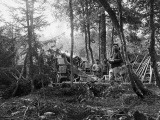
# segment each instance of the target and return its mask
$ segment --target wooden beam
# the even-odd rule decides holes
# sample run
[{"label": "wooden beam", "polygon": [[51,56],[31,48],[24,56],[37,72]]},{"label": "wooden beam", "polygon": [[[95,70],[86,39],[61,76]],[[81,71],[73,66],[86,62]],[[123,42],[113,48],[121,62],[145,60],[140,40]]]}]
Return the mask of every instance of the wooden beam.
[{"label": "wooden beam", "polygon": [[150,64],[150,76],[149,83],[151,83],[152,79],[153,71],[153,69]]},{"label": "wooden beam", "polygon": [[141,79],[143,83],[144,79],[144,78],[146,74],[148,67],[150,63],[151,58],[149,58],[149,59],[146,66],[144,73],[144,75],[142,75],[142,79]]}]

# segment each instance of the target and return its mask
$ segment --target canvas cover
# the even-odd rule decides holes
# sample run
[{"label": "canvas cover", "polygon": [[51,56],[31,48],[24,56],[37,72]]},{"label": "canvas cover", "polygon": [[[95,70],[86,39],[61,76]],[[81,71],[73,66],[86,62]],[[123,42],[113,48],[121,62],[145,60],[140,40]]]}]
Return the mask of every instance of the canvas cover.
[{"label": "canvas cover", "polygon": [[58,62],[59,65],[64,65],[65,63],[64,58],[58,58],[57,62]]},{"label": "canvas cover", "polygon": [[91,66],[89,62],[85,62],[85,68],[90,68],[90,66]]},{"label": "canvas cover", "polygon": [[62,73],[66,73],[67,71],[67,66],[59,66],[59,72]]}]

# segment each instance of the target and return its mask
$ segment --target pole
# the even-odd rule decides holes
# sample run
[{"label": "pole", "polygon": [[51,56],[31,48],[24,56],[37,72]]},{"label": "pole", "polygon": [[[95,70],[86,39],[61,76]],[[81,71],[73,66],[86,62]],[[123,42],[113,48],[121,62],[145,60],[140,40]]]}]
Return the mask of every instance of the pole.
[{"label": "pole", "polygon": [[72,0],[69,0],[70,16],[70,21],[71,35],[70,33],[71,37],[71,53],[70,57],[71,67],[70,68],[71,74],[70,78],[71,76],[71,86],[73,86],[73,54],[74,40],[74,31],[73,18],[74,20],[73,15],[73,11],[72,4]]},{"label": "pole", "polygon": [[101,18],[100,20],[101,15],[99,13],[98,17],[99,15],[99,62],[101,58],[101,38],[100,35],[101,37],[100,33],[101,35],[100,31],[101,27],[100,28]]}]

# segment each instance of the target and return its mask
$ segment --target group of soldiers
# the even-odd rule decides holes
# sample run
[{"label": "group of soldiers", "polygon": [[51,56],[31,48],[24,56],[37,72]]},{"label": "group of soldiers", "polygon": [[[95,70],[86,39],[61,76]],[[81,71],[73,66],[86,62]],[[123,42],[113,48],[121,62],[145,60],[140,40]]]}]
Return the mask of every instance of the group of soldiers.
[{"label": "group of soldiers", "polygon": [[[101,63],[97,58],[95,64],[91,65],[88,61],[82,61],[82,59],[81,58],[77,56],[73,58],[73,62],[74,66],[77,66],[77,70],[79,68],[83,68],[81,69],[83,70],[87,73],[92,73],[98,78],[102,79],[107,80],[109,76],[109,81],[111,81],[118,80],[122,75],[123,77],[122,68],[123,64],[123,60],[121,55],[120,48],[118,44],[114,44],[112,50],[112,54],[110,58],[108,59],[104,59]],[[62,54],[62,58],[66,58],[66,60],[67,60],[69,64],[70,62],[70,57],[66,56],[63,56]]]},{"label": "group of soldiers", "polygon": [[109,80],[111,81],[115,80],[119,81],[118,80],[122,75],[123,77],[122,68],[123,64],[123,60],[120,52],[120,48],[119,48],[118,44],[114,44],[113,47],[113,49],[111,57],[108,59],[104,59],[101,64],[100,61],[97,59],[95,64],[93,64],[92,69],[94,75],[98,77],[104,79],[102,78],[106,79],[106,76],[109,76]]}]

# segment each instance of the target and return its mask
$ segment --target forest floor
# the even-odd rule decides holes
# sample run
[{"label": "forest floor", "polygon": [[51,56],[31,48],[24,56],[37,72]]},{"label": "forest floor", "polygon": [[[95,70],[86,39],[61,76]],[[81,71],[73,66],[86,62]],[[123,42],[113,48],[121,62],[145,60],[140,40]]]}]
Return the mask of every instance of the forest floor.
[{"label": "forest floor", "polygon": [[[58,87],[60,86],[56,86],[54,87],[48,87],[38,90],[33,93],[26,96],[21,97],[17,97],[6,100],[1,100],[0,103],[0,120],[119,120],[120,116],[125,116],[129,117],[125,120],[134,120],[132,116],[135,111],[137,110],[141,112],[146,114],[147,116],[151,116],[155,118],[157,117],[157,114],[160,110],[160,99],[152,98],[147,98],[143,100],[139,100],[135,94],[130,90],[128,88],[124,88],[126,92],[122,94],[118,94],[117,96],[106,96],[96,97],[90,94],[87,95],[87,92],[85,95],[79,94],[77,94],[75,89],[66,88]],[[150,89],[157,92],[159,94],[160,90],[155,87],[151,86]],[[125,109],[128,109],[126,113],[125,114]],[[81,94],[83,90],[81,89]]]}]

